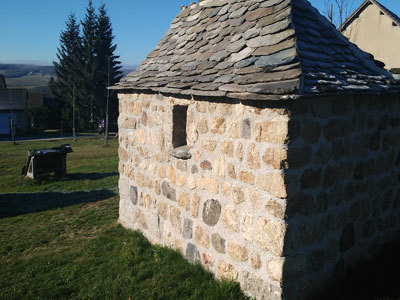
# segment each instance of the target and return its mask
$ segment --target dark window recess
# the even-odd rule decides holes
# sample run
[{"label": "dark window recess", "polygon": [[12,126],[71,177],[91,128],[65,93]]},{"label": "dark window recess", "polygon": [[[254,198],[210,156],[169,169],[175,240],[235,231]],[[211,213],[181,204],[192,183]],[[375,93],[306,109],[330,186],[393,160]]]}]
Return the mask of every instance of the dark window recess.
[{"label": "dark window recess", "polygon": [[173,107],[173,125],[172,140],[173,148],[184,146],[187,144],[186,139],[186,129],[187,115],[187,111],[188,107],[186,106],[177,105]]}]

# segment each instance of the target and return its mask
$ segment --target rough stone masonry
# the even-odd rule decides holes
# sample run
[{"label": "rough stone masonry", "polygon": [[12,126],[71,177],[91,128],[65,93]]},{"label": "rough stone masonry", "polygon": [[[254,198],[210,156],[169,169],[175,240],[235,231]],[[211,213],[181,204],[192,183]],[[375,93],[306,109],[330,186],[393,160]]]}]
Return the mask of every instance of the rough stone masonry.
[{"label": "rough stone masonry", "polygon": [[[317,99],[305,99],[287,108],[260,107],[220,102],[194,101],[149,94],[120,94],[121,113],[119,118],[120,132],[120,222],[126,227],[140,230],[153,242],[178,249],[192,262],[199,261],[218,276],[240,281],[243,289],[258,298],[278,298],[286,293],[305,294],[329,278],[336,268],[345,266],[375,252],[378,245],[393,238],[399,231],[400,191],[399,187],[400,161],[400,133],[399,102],[397,97],[381,97],[379,102],[372,96]],[[172,107],[178,104],[188,105],[187,135],[192,155],[191,159],[182,160],[171,155]]]},{"label": "rough stone masonry", "polygon": [[172,24],[166,35],[136,71],[124,78],[114,89],[118,90],[120,111],[119,120],[120,223],[127,228],[139,229],[151,242],[176,248],[192,262],[199,262],[218,277],[238,281],[245,292],[257,299],[304,299],[316,293],[326,282],[357,261],[375,254],[383,243],[398,237],[400,226],[400,121],[399,86],[387,71],[378,67],[371,56],[350,43],[305,0],[205,0],[182,9]]}]

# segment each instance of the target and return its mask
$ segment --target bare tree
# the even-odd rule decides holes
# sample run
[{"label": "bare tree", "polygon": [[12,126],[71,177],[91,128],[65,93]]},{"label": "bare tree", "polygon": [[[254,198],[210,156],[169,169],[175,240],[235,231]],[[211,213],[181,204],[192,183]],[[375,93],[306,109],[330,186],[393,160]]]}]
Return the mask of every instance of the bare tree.
[{"label": "bare tree", "polygon": [[331,22],[333,24],[338,28],[341,26],[348,16],[353,12],[354,8],[354,0],[324,0],[324,8],[322,12]]}]

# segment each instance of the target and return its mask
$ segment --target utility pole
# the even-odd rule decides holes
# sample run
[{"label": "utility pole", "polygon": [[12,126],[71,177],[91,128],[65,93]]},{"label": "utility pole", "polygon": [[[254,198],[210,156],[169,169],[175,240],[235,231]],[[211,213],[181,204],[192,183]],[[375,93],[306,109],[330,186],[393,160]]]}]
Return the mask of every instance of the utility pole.
[{"label": "utility pole", "polygon": [[77,141],[76,137],[75,124],[75,79],[74,77],[73,86],[73,139],[75,143]]},{"label": "utility pole", "polygon": [[14,145],[16,145],[14,131],[14,127],[13,116],[9,118],[11,131],[12,140]]},{"label": "utility pole", "polygon": [[108,132],[109,126],[108,128],[109,118],[109,90],[108,88],[110,84],[110,56],[108,56],[108,66],[107,71],[108,69],[107,89],[107,101],[106,106],[107,104],[106,111],[106,120],[105,137],[105,141],[104,146],[107,147],[108,145]]},{"label": "utility pole", "polygon": [[330,12],[329,16],[331,24],[333,24],[333,5],[331,2],[330,7]]},{"label": "utility pole", "polygon": [[12,106],[12,95],[10,90],[8,91],[9,95],[9,102],[11,117],[9,118],[11,133],[12,140],[14,145],[16,145],[15,139],[14,128],[14,120],[13,122],[14,116]]}]

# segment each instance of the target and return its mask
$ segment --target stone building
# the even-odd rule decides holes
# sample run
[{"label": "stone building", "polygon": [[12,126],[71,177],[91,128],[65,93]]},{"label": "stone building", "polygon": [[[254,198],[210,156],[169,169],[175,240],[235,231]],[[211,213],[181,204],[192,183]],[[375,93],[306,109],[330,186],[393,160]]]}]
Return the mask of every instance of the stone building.
[{"label": "stone building", "polygon": [[365,0],[342,25],[340,29],[345,36],[363,50],[373,54],[375,58],[385,63],[386,69],[400,69],[400,18],[376,0]]},{"label": "stone building", "polygon": [[369,54],[363,52],[343,36],[305,0],[204,0],[181,9],[165,36],[137,69],[114,87],[119,92],[120,223],[127,228],[139,229],[151,242],[177,248],[192,262],[198,261],[217,276],[238,281],[245,292],[259,299],[295,299],[309,296],[340,270],[374,253],[381,244],[394,238],[399,233],[400,192],[399,188],[400,146],[399,89],[387,71],[378,67]]}]

